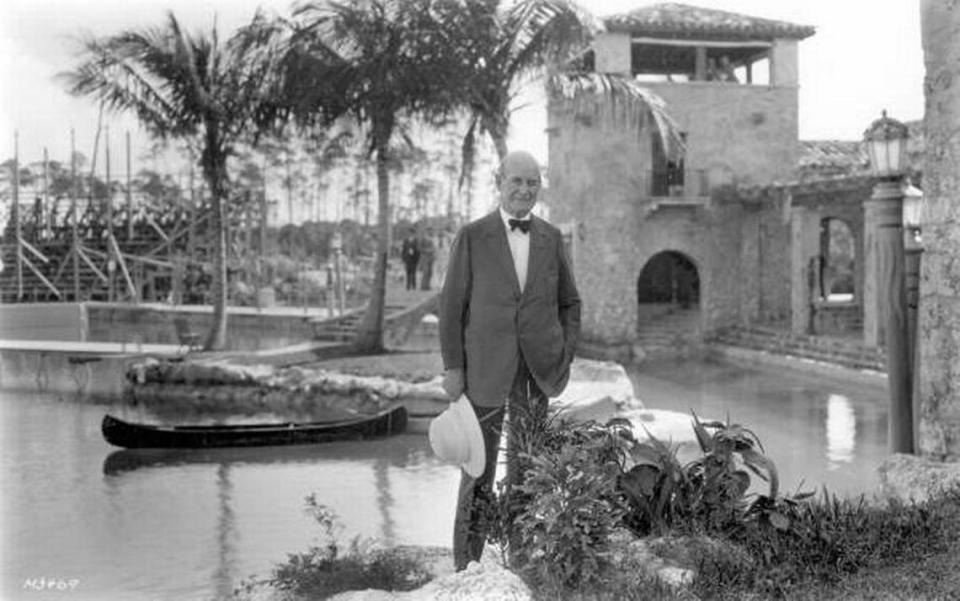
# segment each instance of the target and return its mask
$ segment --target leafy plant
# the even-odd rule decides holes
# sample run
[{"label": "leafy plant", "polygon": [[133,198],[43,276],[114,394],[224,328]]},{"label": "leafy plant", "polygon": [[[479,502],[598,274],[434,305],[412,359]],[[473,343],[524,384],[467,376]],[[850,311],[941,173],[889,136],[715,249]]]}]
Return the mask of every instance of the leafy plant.
[{"label": "leafy plant", "polygon": [[636,444],[632,451],[634,466],[619,478],[619,487],[626,497],[629,508],[625,523],[639,536],[678,527],[717,532],[735,521],[745,513],[747,493],[751,484],[750,472],[769,483],[769,498],[777,498],[778,478],[775,464],[762,453],[763,447],[754,432],[740,425],[716,421],[702,422],[694,415],[694,432],[703,455],[684,465],[678,461],[675,450],[650,434],[648,441]]},{"label": "leafy plant", "polygon": [[620,428],[602,426],[594,422],[572,423],[554,416],[536,426],[520,419],[514,427],[520,451],[517,459],[518,471],[524,474],[523,481],[507,494],[501,489],[498,502],[493,505],[491,538],[506,548],[511,558],[531,584],[552,597],[566,590],[583,590],[599,584],[609,564],[609,537],[621,525],[626,509],[622,496],[616,488],[617,475],[622,473],[632,439]]},{"label": "leafy plant", "polygon": [[308,495],[306,512],[314,517],[321,530],[321,544],[312,546],[305,552],[288,555],[286,562],[275,567],[271,577],[259,583],[268,585],[278,590],[289,591],[308,598],[326,598],[341,592],[373,588],[390,591],[409,591],[422,586],[433,577],[412,557],[394,553],[387,549],[375,548],[372,541],[354,537],[344,553],[338,538],[341,527],[334,513],[326,507],[317,502],[315,495]]}]

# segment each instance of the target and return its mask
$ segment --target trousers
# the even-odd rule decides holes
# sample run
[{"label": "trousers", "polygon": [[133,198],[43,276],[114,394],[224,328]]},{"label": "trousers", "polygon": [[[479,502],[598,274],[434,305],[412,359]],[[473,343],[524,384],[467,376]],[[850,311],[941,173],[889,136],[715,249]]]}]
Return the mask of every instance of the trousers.
[{"label": "trousers", "polygon": [[[490,507],[496,500],[494,483],[503,425],[507,421],[506,452],[506,471],[504,481],[504,494],[509,496],[513,487],[521,484],[523,479],[518,469],[520,426],[532,420],[545,420],[547,413],[547,397],[537,385],[521,355],[516,375],[505,403],[498,407],[487,407],[471,404],[479,420],[485,445],[485,469],[478,478],[473,478],[462,471],[458,495],[453,537],[453,550],[455,569],[460,572],[472,561],[480,560],[491,525],[488,520]],[[511,524],[505,524],[508,532]]]}]

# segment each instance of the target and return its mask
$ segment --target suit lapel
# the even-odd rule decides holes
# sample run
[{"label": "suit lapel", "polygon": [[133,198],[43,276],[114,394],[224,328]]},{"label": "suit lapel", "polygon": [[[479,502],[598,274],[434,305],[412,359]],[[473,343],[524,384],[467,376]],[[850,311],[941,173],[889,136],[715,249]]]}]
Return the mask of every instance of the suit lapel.
[{"label": "suit lapel", "polygon": [[498,209],[488,216],[488,222],[485,226],[486,234],[485,238],[489,242],[491,255],[495,257],[501,268],[505,273],[508,280],[512,286],[513,294],[520,296],[520,287],[508,242],[505,229]]}]

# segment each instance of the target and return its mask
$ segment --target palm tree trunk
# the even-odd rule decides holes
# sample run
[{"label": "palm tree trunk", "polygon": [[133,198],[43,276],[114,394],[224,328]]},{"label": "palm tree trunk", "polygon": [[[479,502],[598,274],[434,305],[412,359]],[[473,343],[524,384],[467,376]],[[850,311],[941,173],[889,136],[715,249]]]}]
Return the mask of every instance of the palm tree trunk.
[{"label": "palm tree trunk", "polygon": [[376,163],[378,190],[378,238],[373,281],[370,300],[354,344],[355,350],[364,353],[378,353],[384,351],[383,337],[385,306],[387,261],[389,234],[389,185],[387,136],[382,136],[378,142]]},{"label": "palm tree trunk", "polygon": [[226,199],[226,156],[215,149],[217,145],[208,143],[208,148],[204,151],[203,167],[208,186],[211,192],[212,224],[213,238],[212,242],[213,262],[213,271],[211,295],[213,310],[211,327],[204,345],[204,350],[220,350],[226,346],[227,314],[226,226],[224,215],[224,203]]},{"label": "palm tree trunk", "polygon": [[505,127],[502,131],[498,128],[494,128],[489,130],[491,138],[493,142],[499,158],[501,162],[508,153],[508,148],[506,142],[506,134]]}]

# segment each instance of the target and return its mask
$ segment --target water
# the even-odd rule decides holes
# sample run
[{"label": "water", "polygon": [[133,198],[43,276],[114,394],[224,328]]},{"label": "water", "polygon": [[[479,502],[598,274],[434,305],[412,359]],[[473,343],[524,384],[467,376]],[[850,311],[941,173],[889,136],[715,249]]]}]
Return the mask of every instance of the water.
[{"label": "water", "polygon": [[768,456],[774,460],[780,476],[780,492],[795,492],[802,483],[802,490],[818,490],[825,486],[830,492],[850,496],[873,492],[878,485],[877,466],[887,454],[887,395],[885,385],[845,381],[774,367],[747,367],[715,362],[687,362],[664,360],[633,367],[629,371],[637,394],[648,408],[693,412],[701,419],[729,420],[747,427],[757,434]]},{"label": "water", "polygon": [[[197,451],[120,451],[104,443],[98,427],[104,413],[118,408],[58,399],[50,395],[0,392],[0,553],[0,599],[190,600],[227,598],[241,581],[253,574],[264,576],[289,553],[304,551],[320,532],[305,510],[304,498],[312,493],[340,517],[343,541],[355,535],[378,537],[388,544],[449,545],[458,473],[433,459],[424,435],[405,435],[383,440],[291,447]],[[661,362],[631,370],[637,391],[648,407],[695,412],[705,418],[730,418],[755,430],[780,469],[784,490],[792,490],[803,477],[810,487],[826,484],[831,490],[854,494],[872,489],[876,478],[874,467],[886,452],[885,392],[879,387],[846,384],[819,377],[709,363]],[[29,590],[23,587],[39,578],[78,582],[71,592]]]},{"label": "water", "polygon": [[[0,485],[2,489],[2,571],[0,575],[0,598],[5,599],[182,600],[228,598],[241,580],[255,573],[263,576],[288,553],[306,550],[321,531],[305,512],[304,498],[312,493],[339,516],[345,541],[357,535],[379,538],[388,544],[450,545],[458,471],[433,459],[424,435],[403,435],[383,440],[258,449],[225,449],[210,451],[135,452],[118,450],[103,441],[98,424],[108,407],[59,400],[51,396],[4,393],[0,395]],[[40,578],[80,582],[69,592],[27,590],[23,586]]]}]

